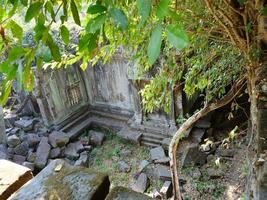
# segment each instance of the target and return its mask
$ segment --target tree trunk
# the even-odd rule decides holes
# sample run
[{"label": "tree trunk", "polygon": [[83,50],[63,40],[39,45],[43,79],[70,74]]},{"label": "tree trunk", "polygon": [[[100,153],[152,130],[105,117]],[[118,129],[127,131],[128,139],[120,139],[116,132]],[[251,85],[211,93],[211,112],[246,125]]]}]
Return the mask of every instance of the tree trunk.
[{"label": "tree trunk", "polygon": [[239,94],[239,93],[242,89],[244,85],[244,78],[235,83],[232,87],[231,89],[223,98],[216,102],[207,105],[202,109],[198,112],[193,115],[182,124],[182,125],[174,135],[169,146],[170,167],[172,178],[173,185],[174,199],[181,200],[182,198],[180,192],[179,184],[178,169],[178,164],[176,154],[178,146],[180,140],[183,136],[186,131],[197,121],[212,111],[221,107],[227,104],[233,100],[235,96]]},{"label": "tree trunk", "polygon": [[249,74],[249,89],[251,106],[250,110],[251,114],[251,128],[250,132],[252,139],[252,144],[249,149],[248,160],[249,172],[247,188],[247,193],[248,199],[259,200],[267,199],[267,79],[266,81],[267,73],[267,64],[263,65],[258,65],[258,67],[252,68]]}]

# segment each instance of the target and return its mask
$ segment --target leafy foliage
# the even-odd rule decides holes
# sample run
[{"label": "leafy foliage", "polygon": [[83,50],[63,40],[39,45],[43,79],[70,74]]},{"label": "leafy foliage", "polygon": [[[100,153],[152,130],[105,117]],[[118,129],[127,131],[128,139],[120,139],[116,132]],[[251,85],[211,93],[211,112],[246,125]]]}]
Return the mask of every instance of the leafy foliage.
[{"label": "leafy foliage", "polygon": [[[17,77],[21,77],[21,83],[29,91],[33,86],[33,77],[32,66],[37,64],[39,71],[43,67],[59,68],[69,66],[80,60],[82,61],[81,68],[85,71],[89,60],[92,66],[101,59],[105,64],[116,52],[118,47],[122,47],[126,56],[130,56],[138,68],[137,76],[142,77],[150,70],[156,71],[155,77],[147,84],[141,92],[145,111],[151,112],[155,109],[163,108],[167,113],[170,103],[170,90],[180,84],[184,84],[185,91],[188,96],[198,93],[204,94],[208,102],[224,94],[225,88],[242,72],[243,58],[236,50],[226,43],[217,40],[217,38],[224,39],[221,34],[206,31],[216,29],[203,4],[192,0],[186,2],[182,1],[161,0],[156,2],[150,0],[122,1],[80,1],[69,0],[57,1],[16,1],[2,0],[0,4],[0,49],[2,61],[0,65],[0,70],[4,78],[1,96],[4,102],[9,93],[7,84]],[[23,45],[27,28],[34,33],[32,45]],[[70,29],[73,28],[79,30],[78,43],[72,41],[73,36]],[[24,17],[24,21],[18,20],[17,12]],[[59,32],[57,35],[53,30],[58,28]],[[11,66],[9,70],[5,70],[7,66]],[[73,20],[77,26],[72,25]],[[232,63],[236,63],[233,67]]]}]

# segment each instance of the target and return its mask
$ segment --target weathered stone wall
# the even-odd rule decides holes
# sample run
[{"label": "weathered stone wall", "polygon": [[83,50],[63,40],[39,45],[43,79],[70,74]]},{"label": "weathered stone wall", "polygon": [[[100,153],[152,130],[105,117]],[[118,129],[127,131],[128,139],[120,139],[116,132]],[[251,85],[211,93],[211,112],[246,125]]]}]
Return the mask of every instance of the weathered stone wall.
[{"label": "weathered stone wall", "polygon": [[44,120],[47,125],[54,123],[59,123],[67,118],[75,111],[79,108],[87,104],[88,104],[88,100],[86,91],[84,83],[82,78],[80,72],[79,66],[73,66],[66,69],[60,69],[52,72],[48,71],[44,73],[38,75],[38,84],[42,86],[36,92],[37,99],[40,109],[42,115],[45,120]]},{"label": "weathered stone wall", "polygon": [[115,109],[119,109],[132,112],[134,111],[133,98],[130,83],[128,79],[128,70],[131,66],[127,63],[125,59],[117,55],[111,62],[104,64],[106,65],[98,64],[93,67],[88,66],[87,70],[83,74],[87,90],[88,95],[90,99],[90,104],[94,106],[107,106]]}]

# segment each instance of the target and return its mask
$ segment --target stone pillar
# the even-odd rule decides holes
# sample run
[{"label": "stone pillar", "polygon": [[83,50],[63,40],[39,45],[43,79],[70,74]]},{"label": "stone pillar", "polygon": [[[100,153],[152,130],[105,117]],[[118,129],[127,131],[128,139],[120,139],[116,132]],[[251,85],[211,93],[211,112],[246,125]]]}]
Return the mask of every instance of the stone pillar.
[{"label": "stone pillar", "polygon": [[0,144],[5,144],[6,142],[6,138],[5,127],[4,118],[3,109],[1,105],[0,108]]},{"label": "stone pillar", "polygon": [[134,106],[134,122],[138,124],[141,124],[142,122],[142,111],[141,100],[139,92],[137,83],[135,83],[135,80],[129,80],[131,87],[133,100]]},{"label": "stone pillar", "polygon": [[50,109],[48,101],[46,97],[45,87],[44,80],[44,76],[43,72],[39,71],[35,71],[35,74],[36,88],[35,88],[33,93],[36,98],[44,124],[47,126],[50,126],[52,121],[53,121],[53,116]]}]

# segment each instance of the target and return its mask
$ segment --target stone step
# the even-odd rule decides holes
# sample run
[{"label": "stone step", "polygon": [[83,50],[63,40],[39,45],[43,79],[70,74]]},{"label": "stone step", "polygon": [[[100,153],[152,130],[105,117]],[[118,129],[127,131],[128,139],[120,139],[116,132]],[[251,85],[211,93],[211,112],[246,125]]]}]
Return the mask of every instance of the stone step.
[{"label": "stone step", "polygon": [[152,143],[144,141],[141,141],[141,145],[142,145],[153,148],[156,147],[161,146],[153,143]]},{"label": "stone step", "polygon": [[86,118],[88,119],[83,120],[81,123],[77,124],[70,129],[71,130],[66,131],[67,134],[70,138],[70,140],[74,140],[75,139],[85,130],[91,125],[92,121],[92,119],[90,118]]},{"label": "stone step", "polygon": [[142,140],[141,141],[152,143],[156,145],[161,145],[162,144],[162,140],[157,139],[149,138],[142,137]]},{"label": "stone step", "polygon": [[77,124],[83,120],[89,115],[90,111],[88,111],[84,113],[78,117],[74,120],[69,123],[61,129],[62,131],[66,132],[72,128]]},{"label": "stone step", "polygon": [[107,111],[100,110],[102,111],[95,109],[91,109],[90,114],[93,116],[97,116],[107,118],[109,118],[122,121],[128,121],[131,117],[131,115],[127,114],[117,113],[113,111],[105,110]]},{"label": "stone step", "polygon": [[151,138],[161,140],[163,140],[166,136],[159,134],[145,132],[143,134],[143,138]]}]

